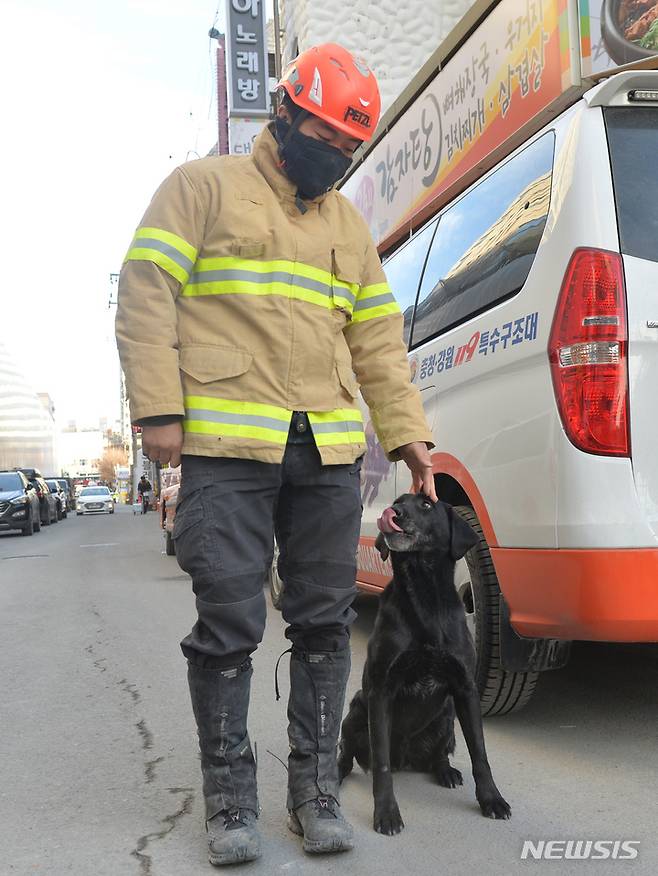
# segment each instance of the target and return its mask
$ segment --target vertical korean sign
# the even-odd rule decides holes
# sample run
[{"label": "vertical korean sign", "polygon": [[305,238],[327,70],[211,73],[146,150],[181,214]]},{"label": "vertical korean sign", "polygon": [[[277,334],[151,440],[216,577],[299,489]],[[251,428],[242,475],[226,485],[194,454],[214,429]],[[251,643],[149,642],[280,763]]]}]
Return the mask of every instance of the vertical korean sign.
[{"label": "vertical korean sign", "polygon": [[579,72],[572,69],[572,44],[566,0],[501,0],[365,159],[341,189],[361,210],[377,243],[387,246],[431,211],[443,193],[455,186],[495,151],[505,146],[511,137],[579,81]]},{"label": "vertical korean sign", "polygon": [[[266,33],[266,15],[265,0],[228,0],[228,30],[227,45],[229,124],[229,143],[231,152],[245,152],[242,142],[249,143],[269,116],[269,78]],[[245,128],[249,128],[252,134],[245,136]]]}]

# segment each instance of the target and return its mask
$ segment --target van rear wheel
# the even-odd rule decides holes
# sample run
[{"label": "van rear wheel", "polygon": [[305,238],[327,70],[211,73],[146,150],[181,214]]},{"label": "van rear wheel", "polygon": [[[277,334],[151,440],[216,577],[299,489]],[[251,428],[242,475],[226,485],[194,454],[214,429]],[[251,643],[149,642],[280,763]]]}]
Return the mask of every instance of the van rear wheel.
[{"label": "van rear wheel", "polygon": [[455,584],[466,610],[467,625],[473,638],[476,652],[476,681],[480,695],[482,715],[507,714],[521,709],[530,701],[537,683],[539,672],[512,672],[504,670],[500,664],[500,638],[499,623],[501,592],[489,549],[479,521],[473,509],[468,506],[458,506],[454,509],[470,524],[479,537],[479,541],[455,567]]}]

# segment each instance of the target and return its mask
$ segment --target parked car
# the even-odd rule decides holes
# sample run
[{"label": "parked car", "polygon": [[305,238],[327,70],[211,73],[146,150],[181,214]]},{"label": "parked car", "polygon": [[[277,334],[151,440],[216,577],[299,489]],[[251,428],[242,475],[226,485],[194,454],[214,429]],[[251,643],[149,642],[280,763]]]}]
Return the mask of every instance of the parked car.
[{"label": "parked car", "polygon": [[57,514],[58,519],[60,520],[67,517],[67,496],[61,486],[61,482],[55,479],[46,479],[46,483],[56,500]]},{"label": "parked car", "polygon": [[14,529],[21,530],[23,535],[29,536],[40,530],[41,524],[39,499],[36,491],[22,472],[18,471],[0,472],[0,530],[7,530]]},{"label": "parked car", "polygon": [[161,497],[161,524],[165,534],[165,551],[168,556],[175,556],[175,545],[173,539],[173,529],[180,484],[180,467],[162,470],[161,475],[162,484]]},{"label": "parked car", "polygon": [[78,516],[88,513],[114,513],[114,502],[110,491],[107,486],[94,486],[92,487],[83,487],[79,494],[77,499],[76,512]]},{"label": "parked car", "polygon": [[[66,505],[67,511],[75,511],[75,496],[71,479],[56,477],[55,479],[66,496]],[[47,478],[48,481],[51,478]]]},{"label": "parked car", "polygon": [[16,470],[23,473],[36,492],[39,500],[40,508],[40,520],[42,525],[46,526],[58,522],[57,505],[57,501],[55,497],[51,492],[40,471],[35,468],[22,468]]}]

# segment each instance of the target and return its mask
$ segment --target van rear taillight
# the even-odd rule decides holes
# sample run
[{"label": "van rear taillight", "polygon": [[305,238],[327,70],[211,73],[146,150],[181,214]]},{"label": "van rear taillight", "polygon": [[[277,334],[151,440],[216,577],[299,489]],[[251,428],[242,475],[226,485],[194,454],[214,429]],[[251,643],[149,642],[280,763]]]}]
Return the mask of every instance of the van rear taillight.
[{"label": "van rear taillight", "polygon": [[628,402],[627,354],[628,344],[625,291],[621,256],[617,253],[596,249],[577,249],[572,256],[563,281],[550,335],[548,351],[557,403],[564,428],[571,442],[582,451],[601,455],[628,456],[630,452]]}]

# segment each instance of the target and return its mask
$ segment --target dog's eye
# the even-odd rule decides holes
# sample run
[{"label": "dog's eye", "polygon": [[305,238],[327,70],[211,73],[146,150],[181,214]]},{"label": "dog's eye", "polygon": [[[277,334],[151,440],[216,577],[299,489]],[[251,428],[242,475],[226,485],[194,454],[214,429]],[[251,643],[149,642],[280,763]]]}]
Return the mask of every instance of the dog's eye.
[{"label": "dog's eye", "polygon": [[425,510],[431,510],[433,506],[431,502],[427,500],[425,500],[422,506],[424,511]]}]

